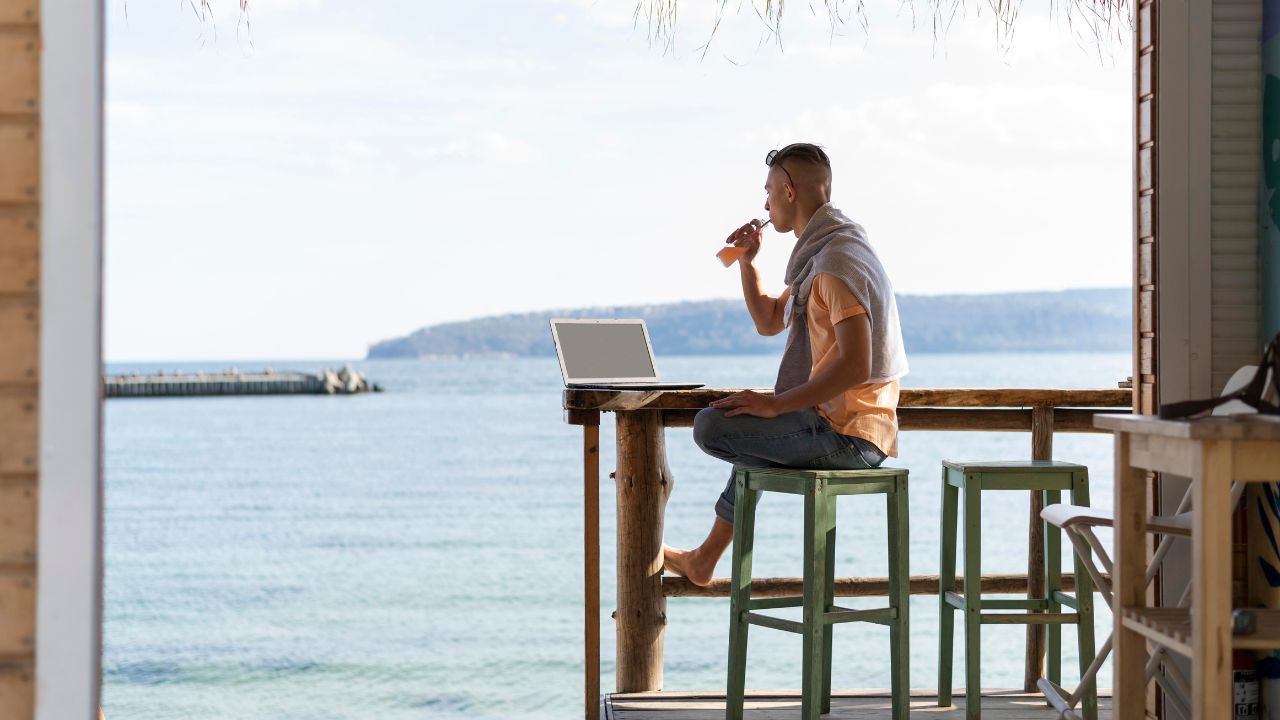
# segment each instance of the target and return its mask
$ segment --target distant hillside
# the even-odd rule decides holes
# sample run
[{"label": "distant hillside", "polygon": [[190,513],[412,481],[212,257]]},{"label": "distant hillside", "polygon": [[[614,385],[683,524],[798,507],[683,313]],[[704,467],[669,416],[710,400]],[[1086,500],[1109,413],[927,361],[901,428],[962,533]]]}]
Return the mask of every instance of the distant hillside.
[{"label": "distant hillside", "polygon": [[[1128,351],[1131,343],[1131,294],[1128,288],[1050,292],[933,296],[899,295],[898,302],[907,352]],[[553,317],[637,317],[646,319],[656,355],[757,354],[781,352],[783,335],[768,338],[757,335],[741,299],[635,306],[582,308],[497,316],[424,327],[407,336],[378,342],[369,348],[368,358],[481,356],[486,355],[543,356],[555,353],[547,321]]]}]

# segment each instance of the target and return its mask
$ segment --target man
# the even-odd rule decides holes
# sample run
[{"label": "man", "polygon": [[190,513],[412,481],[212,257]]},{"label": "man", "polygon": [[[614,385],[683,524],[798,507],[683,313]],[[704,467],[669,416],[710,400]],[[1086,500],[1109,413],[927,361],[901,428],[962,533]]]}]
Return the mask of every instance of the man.
[{"label": "man", "polygon": [[[770,336],[789,330],[773,396],[745,390],[713,403],[695,416],[694,439],[705,452],[738,466],[822,469],[862,469],[878,467],[887,456],[896,456],[899,380],[908,370],[892,286],[862,227],[851,221],[830,203],[832,171],[827,154],[816,145],[800,142],[769,153],[765,209],[777,232],[793,232],[797,238],[785,273],[786,288],[774,298],[763,291],[754,261],[760,247],[763,223],[753,220],[734,231],[725,241],[744,250],[739,262],[745,302],[759,334]],[[716,506],[716,520],[704,543],[690,551],[664,546],[664,568],[701,586],[708,585],[717,562],[731,542],[735,488],[733,473]]]}]

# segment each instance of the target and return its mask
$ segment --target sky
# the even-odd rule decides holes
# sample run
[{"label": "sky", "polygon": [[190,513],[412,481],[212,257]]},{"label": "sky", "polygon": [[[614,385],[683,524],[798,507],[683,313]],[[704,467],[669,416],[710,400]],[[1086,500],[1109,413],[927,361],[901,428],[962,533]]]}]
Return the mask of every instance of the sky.
[{"label": "sky", "polygon": [[[428,325],[502,313],[741,296],[738,275],[713,258],[731,229],[763,214],[766,151],[800,140],[824,145],[833,161],[833,203],[866,228],[899,293],[934,294],[1129,286],[1131,273],[1132,71],[1128,33],[1100,45],[1061,16],[1027,2],[1011,40],[1000,42],[990,13],[957,18],[942,38],[895,2],[877,2],[865,28],[856,20],[836,28],[802,3],[788,3],[780,45],[750,8],[730,9],[704,57],[716,3],[683,0],[673,45],[652,42],[646,23],[633,23],[634,0],[363,0],[251,0],[247,27],[233,0],[213,0],[214,16],[202,20],[181,3],[107,0],[106,355],[108,361],[361,358],[372,343]],[[767,231],[759,262],[766,284],[777,291],[794,236]]]}]

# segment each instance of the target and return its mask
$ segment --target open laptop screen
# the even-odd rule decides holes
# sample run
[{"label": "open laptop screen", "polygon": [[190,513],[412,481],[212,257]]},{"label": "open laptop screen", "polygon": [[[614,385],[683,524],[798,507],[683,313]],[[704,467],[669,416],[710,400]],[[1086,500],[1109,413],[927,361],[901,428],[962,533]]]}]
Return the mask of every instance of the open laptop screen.
[{"label": "open laptop screen", "polygon": [[657,375],[644,323],[639,320],[606,321],[584,320],[554,320],[552,324],[561,358],[566,382],[625,380],[657,380]]}]

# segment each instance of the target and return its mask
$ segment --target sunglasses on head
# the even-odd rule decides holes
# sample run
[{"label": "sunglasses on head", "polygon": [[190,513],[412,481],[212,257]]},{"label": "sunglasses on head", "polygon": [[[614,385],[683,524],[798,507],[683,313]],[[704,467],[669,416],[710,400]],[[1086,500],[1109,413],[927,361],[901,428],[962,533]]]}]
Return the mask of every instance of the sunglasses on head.
[{"label": "sunglasses on head", "polygon": [[[775,149],[768,152],[766,156],[766,166],[773,167],[780,151]],[[796,185],[792,177],[789,172],[781,162],[777,162],[777,167],[783,171],[791,185],[795,187]]]}]

